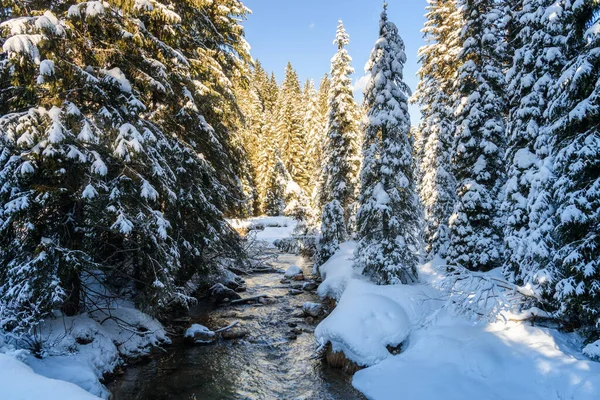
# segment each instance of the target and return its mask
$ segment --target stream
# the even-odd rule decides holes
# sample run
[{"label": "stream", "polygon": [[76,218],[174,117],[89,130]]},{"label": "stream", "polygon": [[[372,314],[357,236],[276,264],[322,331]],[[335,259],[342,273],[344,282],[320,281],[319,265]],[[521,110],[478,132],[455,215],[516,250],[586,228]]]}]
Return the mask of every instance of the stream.
[{"label": "stream", "polygon": [[[215,400],[224,399],[365,399],[351,384],[351,378],[340,371],[327,367],[315,354],[315,340],[313,334],[316,323],[307,323],[301,315],[301,306],[306,302],[320,302],[319,297],[315,293],[305,292],[292,297],[289,285],[280,283],[283,275],[278,273],[267,273],[245,277],[248,288],[242,297],[265,294],[277,300],[272,304],[254,304],[218,307],[202,301],[191,313],[192,323],[199,323],[214,329],[225,326],[236,320],[240,322],[240,328],[248,332],[246,338],[233,340],[219,340],[216,344],[191,346],[179,338],[173,338],[173,345],[167,348],[167,353],[153,357],[148,362],[134,364],[125,368],[124,374],[107,386],[113,395],[112,400],[142,399],[146,400],[179,399]],[[308,278],[312,264],[301,256],[280,253],[271,263],[275,269],[286,270],[291,264],[300,266]]]}]

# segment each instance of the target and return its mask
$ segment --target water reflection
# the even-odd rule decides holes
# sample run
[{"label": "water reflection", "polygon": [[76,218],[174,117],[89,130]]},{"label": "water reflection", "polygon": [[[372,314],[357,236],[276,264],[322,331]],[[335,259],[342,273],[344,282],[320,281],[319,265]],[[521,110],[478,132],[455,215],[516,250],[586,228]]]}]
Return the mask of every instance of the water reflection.
[{"label": "water reflection", "polygon": [[[301,305],[307,301],[318,301],[316,295],[308,293],[292,296],[288,295],[288,288],[280,283],[281,274],[265,274],[247,278],[248,288],[247,296],[266,294],[279,300],[274,304],[225,307],[206,312],[206,305],[199,307],[194,314],[193,320],[215,329],[237,319],[249,334],[244,340],[222,341],[213,345],[190,347],[176,341],[168,353],[146,363],[128,367],[124,375],[109,386],[115,400],[212,399],[216,400],[243,399],[363,399],[361,395],[352,388],[349,378],[339,371],[327,368],[317,359],[313,358],[315,346],[312,333],[313,327],[297,316]],[[305,271],[306,276],[310,275],[310,265],[300,257],[281,254],[275,266],[284,270],[291,264],[300,265]],[[306,332],[297,335],[297,340],[291,340],[290,322]]]}]

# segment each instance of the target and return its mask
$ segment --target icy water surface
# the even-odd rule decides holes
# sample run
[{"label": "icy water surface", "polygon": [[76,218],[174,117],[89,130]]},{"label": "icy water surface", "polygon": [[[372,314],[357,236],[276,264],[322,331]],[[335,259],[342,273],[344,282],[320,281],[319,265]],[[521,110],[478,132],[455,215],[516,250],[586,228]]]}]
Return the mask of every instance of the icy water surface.
[{"label": "icy water surface", "polygon": [[[108,386],[115,400],[141,399],[145,400],[180,399],[214,400],[227,399],[364,399],[361,395],[352,388],[349,377],[339,371],[328,368],[318,359],[314,357],[315,343],[312,331],[316,328],[297,316],[303,303],[308,301],[319,302],[318,296],[306,292],[296,296],[289,295],[289,287],[280,283],[283,274],[261,274],[245,278],[249,288],[243,297],[265,294],[277,299],[276,304],[231,306],[215,308],[201,304],[192,316],[192,322],[206,325],[213,329],[225,326],[236,320],[250,333],[246,338],[236,341],[221,341],[211,345],[191,347],[176,339],[166,354],[155,358],[150,362],[127,367],[124,375]],[[291,264],[300,265],[305,271],[305,276],[310,276],[310,265],[301,257],[282,253],[272,265],[284,270]],[[297,323],[297,328],[305,330],[294,340],[290,339],[292,327],[288,323]]]}]

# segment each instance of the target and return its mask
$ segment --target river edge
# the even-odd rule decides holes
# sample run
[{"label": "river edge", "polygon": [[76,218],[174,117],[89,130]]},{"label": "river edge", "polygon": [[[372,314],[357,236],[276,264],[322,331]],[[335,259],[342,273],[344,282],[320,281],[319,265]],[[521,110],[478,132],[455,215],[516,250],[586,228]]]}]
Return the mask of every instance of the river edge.
[{"label": "river edge", "polygon": [[[114,400],[129,399],[266,399],[270,398],[329,399],[365,399],[351,384],[352,377],[328,366],[315,354],[316,344],[313,334],[317,321],[304,318],[301,308],[305,302],[320,302],[320,298],[313,292],[292,293],[291,285],[280,282],[284,275],[280,273],[259,273],[244,277],[248,286],[243,298],[265,293],[276,301],[272,304],[257,303],[239,306],[226,305],[216,306],[201,298],[199,304],[190,310],[190,324],[198,323],[215,330],[237,320],[241,321],[239,327],[249,332],[243,339],[221,340],[214,344],[195,346],[188,345],[181,336],[172,336],[172,343],[165,351],[153,350],[151,355],[139,361],[127,364],[105,384]],[[312,263],[303,257],[279,252],[275,249],[269,249],[279,255],[272,267],[284,271],[291,265],[299,265],[307,277],[311,275]]]}]

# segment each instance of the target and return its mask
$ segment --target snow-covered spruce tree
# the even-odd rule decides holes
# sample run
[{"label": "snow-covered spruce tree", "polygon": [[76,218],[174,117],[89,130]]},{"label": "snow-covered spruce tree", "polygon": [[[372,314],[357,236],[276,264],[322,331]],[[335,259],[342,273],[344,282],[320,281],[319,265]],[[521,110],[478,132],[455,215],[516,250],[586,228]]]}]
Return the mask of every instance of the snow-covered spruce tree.
[{"label": "snow-covered spruce tree", "polygon": [[328,106],[327,134],[323,151],[323,164],[318,192],[319,207],[322,211],[321,236],[317,260],[317,264],[322,264],[337,250],[339,243],[347,240],[352,228],[349,229],[356,203],[357,180],[360,163],[358,152],[360,144],[358,121],[358,111],[353,96],[350,76],[354,71],[351,65],[351,59],[345,47],[349,42],[349,37],[340,20],[334,42],[338,50],[331,63],[331,86],[329,91]]},{"label": "snow-covered spruce tree", "polygon": [[557,249],[554,255],[555,273],[555,298],[560,314],[575,325],[580,324],[590,331],[590,336],[597,340],[600,324],[600,115],[598,107],[600,100],[600,22],[593,20],[599,3],[595,1],[583,1],[574,3],[572,11],[565,7],[562,11],[571,14],[568,19],[570,51],[568,55],[569,60],[559,80],[555,82],[552,92],[550,111],[552,122],[550,129],[554,140],[556,182],[553,189],[553,197],[556,204],[556,228],[554,234]]},{"label": "snow-covered spruce tree", "polygon": [[285,194],[287,183],[288,172],[286,171],[284,163],[276,151],[275,161],[273,165],[267,181],[266,190],[263,208],[266,215],[273,216],[283,215],[283,212],[286,206],[285,201]]},{"label": "snow-covered spruce tree", "polygon": [[[175,11],[154,0],[151,8],[139,3],[122,6],[96,1],[57,6],[56,16],[36,3],[23,10],[14,2],[8,21],[0,27],[2,49],[0,103],[2,148],[0,238],[3,248],[0,261],[0,315],[4,329],[26,329],[55,308],[71,314],[94,305],[86,285],[92,275],[118,293],[130,291],[138,305],[153,313],[186,299],[181,285],[204,268],[216,268],[216,254],[239,254],[240,248],[237,236],[224,221],[221,213],[232,204],[239,186],[233,162],[238,156],[228,137],[227,112],[216,111],[235,100],[229,91],[228,78],[243,73],[240,28],[234,18],[246,11],[240,3],[227,20],[224,9],[199,11],[189,3],[179,2]],[[239,51],[212,57],[212,50],[231,47]],[[205,38],[202,47],[196,42],[199,37]]]},{"label": "snow-covered spruce tree", "polygon": [[507,124],[507,135],[508,144],[506,158],[508,173],[503,208],[506,218],[504,229],[505,253],[504,272],[508,279],[520,285],[529,284],[535,287],[541,284],[548,284],[548,268],[551,263],[552,255],[550,235],[554,228],[551,188],[553,177],[553,171],[547,115],[549,86],[558,79],[565,62],[564,48],[566,44],[565,12],[553,13],[547,11],[559,3],[548,0],[524,0],[512,10],[511,32],[514,37],[512,42],[519,45],[514,51],[513,64],[507,74],[507,83],[510,109]]},{"label": "snow-covered spruce tree", "polygon": [[428,44],[419,50],[419,57],[421,65],[419,73],[420,79],[414,99],[421,107],[422,116],[418,146],[420,166],[419,171],[419,192],[424,210],[424,231],[425,249],[431,259],[437,254],[445,256],[449,240],[449,219],[452,214],[456,198],[456,183],[451,164],[452,145],[454,140],[455,124],[451,100],[455,75],[458,65],[460,18],[456,0],[430,0],[426,16],[427,21],[423,30],[425,39]]},{"label": "snow-covered spruce tree", "polygon": [[312,193],[315,188],[315,184],[319,175],[322,161],[322,155],[323,143],[325,136],[325,124],[323,116],[319,109],[319,100],[317,92],[312,81],[308,84],[307,95],[307,99],[306,112],[304,120],[304,130],[306,133],[306,156],[309,162],[309,170],[311,177],[311,183],[308,189],[308,193]]},{"label": "snow-covered spruce tree", "polygon": [[304,155],[306,150],[306,141],[304,127],[304,118],[302,100],[302,92],[297,74],[289,62],[286,67],[285,76],[279,94],[278,105],[279,109],[277,131],[279,138],[279,146],[282,152],[281,156],[287,169],[295,181],[306,191],[310,181],[310,175],[306,156]]},{"label": "snow-covered spruce tree", "polygon": [[450,222],[451,239],[446,258],[449,265],[457,265],[473,270],[487,270],[501,265],[501,229],[497,226],[498,201],[503,179],[504,132],[505,92],[504,74],[502,69],[503,53],[503,15],[494,0],[465,0],[460,8],[464,26],[460,35],[461,50],[458,56],[463,63],[458,69],[454,99],[456,122],[456,134],[453,156],[454,171],[457,181],[457,200]]},{"label": "snow-covered spruce tree", "polygon": [[361,182],[357,220],[359,241],[355,256],[355,265],[363,269],[363,273],[379,284],[411,283],[417,281],[418,252],[420,245],[420,207],[415,187],[412,145],[410,138],[410,118],[407,104],[410,90],[403,80],[403,68],[406,61],[405,48],[396,26],[387,19],[387,4],[384,4],[380,25],[380,34],[364,70],[370,77],[366,86],[364,104],[367,114],[362,128],[364,133],[363,150],[363,163],[360,176]]}]

